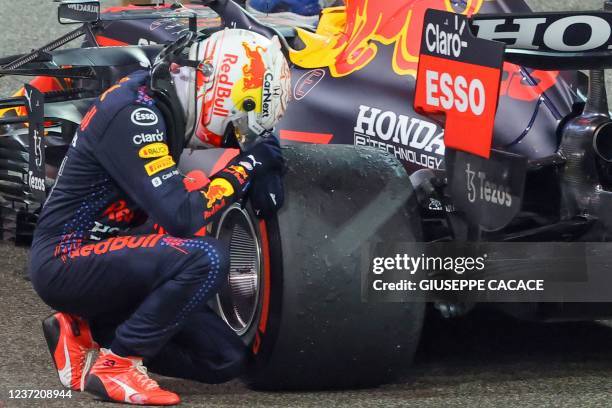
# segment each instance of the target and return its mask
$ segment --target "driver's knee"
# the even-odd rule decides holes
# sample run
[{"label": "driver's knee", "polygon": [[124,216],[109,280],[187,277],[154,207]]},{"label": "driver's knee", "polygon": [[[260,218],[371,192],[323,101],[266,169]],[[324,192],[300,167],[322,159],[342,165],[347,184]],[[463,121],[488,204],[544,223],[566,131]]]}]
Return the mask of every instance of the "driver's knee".
[{"label": "driver's knee", "polygon": [[181,253],[177,254],[179,261],[176,265],[176,270],[173,279],[184,284],[197,284],[206,283],[210,291],[216,291],[220,285],[226,278],[229,271],[229,252],[226,244],[218,240],[210,238],[202,238],[180,239],[169,237],[166,244]]},{"label": "driver's knee", "polygon": [[248,348],[241,343],[233,342],[222,342],[217,344],[217,348],[213,350],[205,346],[201,348],[194,338],[193,344],[185,345],[172,341],[165,346],[157,356],[145,362],[151,371],[164,376],[187,379],[208,384],[218,384],[232,380],[242,375],[246,370],[249,354]]},{"label": "driver's knee", "polygon": [[199,356],[195,355],[195,366],[200,368],[197,372],[193,373],[193,380],[209,384],[220,384],[234,379],[244,374],[246,370],[248,358],[248,349],[243,345],[240,350],[236,349],[219,356],[214,357],[203,355]]}]

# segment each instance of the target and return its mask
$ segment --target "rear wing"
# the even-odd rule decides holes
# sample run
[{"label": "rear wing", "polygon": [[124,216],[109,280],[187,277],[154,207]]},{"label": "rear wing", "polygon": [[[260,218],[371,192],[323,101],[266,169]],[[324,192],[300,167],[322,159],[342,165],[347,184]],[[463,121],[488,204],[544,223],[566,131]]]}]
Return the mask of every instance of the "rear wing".
[{"label": "rear wing", "polygon": [[[445,117],[445,162],[452,204],[477,230],[469,236],[478,239],[481,230],[496,231],[508,225],[521,210],[527,172],[530,164],[526,157],[492,148],[494,123],[504,62],[545,70],[591,70],[588,98],[582,118],[586,118],[585,124],[563,132],[574,132],[573,137],[592,137],[595,156],[612,164],[612,143],[602,139],[612,139],[605,85],[603,70],[612,67],[612,11],[480,15],[471,17],[431,9],[425,14],[414,104],[415,111],[432,116]],[[554,165],[563,162],[563,158],[559,155],[548,162]]]},{"label": "rear wing", "polygon": [[[99,22],[123,20],[126,19],[132,20],[147,19],[162,19],[169,18],[174,19],[178,18],[182,19],[186,18],[189,19],[189,27],[190,31],[197,32],[197,13],[191,10],[182,7],[180,3],[176,2],[169,6],[165,6],[165,1],[160,1],[150,4],[140,4],[143,8],[141,11],[131,10],[128,16],[124,13],[101,13],[100,0],[60,0],[58,7],[58,22],[61,24],[94,24]],[[152,9],[146,9],[145,7],[152,7]]]},{"label": "rear wing", "polygon": [[593,11],[589,12],[540,13],[485,15],[474,16],[470,21],[471,32],[478,38],[505,43],[506,47],[504,59],[509,62],[543,70],[601,69],[612,66],[612,11]]}]

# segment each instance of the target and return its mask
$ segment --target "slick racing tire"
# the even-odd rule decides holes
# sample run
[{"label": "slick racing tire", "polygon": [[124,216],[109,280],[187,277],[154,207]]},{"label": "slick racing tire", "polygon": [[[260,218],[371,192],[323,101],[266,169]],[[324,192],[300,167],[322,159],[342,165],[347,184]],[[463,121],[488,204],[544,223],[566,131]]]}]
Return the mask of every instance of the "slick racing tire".
[{"label": "slick racing tire", "polygon": [[363,251],[369,244],[421,241],[421,227],[416,202],[409,178],[399,162],[383,152],[349,146],[299,145],[283,149],[289,168],[285,178],[285,205],[273,220],[258,220],[250,210],[235,206],[225,213],[218,226],[217,236],[230,244],[231,270],[227,284],[217,295],[216,306],[221,316],[250,346],[252,357],[244,379],[251,388],[270,390],[300,390],[375,386],[392,381],[408,370],[419,339],[424,313],[423,303],[369,303],[362,300],[361,275],[364,266]]}]

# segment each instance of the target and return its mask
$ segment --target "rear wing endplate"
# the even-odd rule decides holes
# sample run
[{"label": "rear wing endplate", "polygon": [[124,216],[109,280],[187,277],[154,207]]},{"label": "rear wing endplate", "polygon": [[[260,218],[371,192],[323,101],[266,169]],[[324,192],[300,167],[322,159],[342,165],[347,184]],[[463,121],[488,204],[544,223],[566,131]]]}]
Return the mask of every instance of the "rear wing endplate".
[{"label": "rear wing endplate", "polygon": [[25,105],[28,115],[28,133],[29,144],[28,148],[29,158],[29,167],[26,181],[33,195],[34,199],[40,202],[44,202],[46,197],[46,187],[45,182],[46,178],[45,161],[44,130],[44,96],[37,88],[25,83],[24,88]]},{"label": "rear wing endplate", "polygon": [[34,200],[43,203],[46,198],[46,184],[44,132],[44,94],[34,87],[25,83],[24,88],[23,96],[15,97],[0,101],[0,109],[25,108],[27,115],[21,116],[16,116],[0,117],[0,125],[24,125],[28,127],[28,152],[29,158],[28,167],[28,171],[23,180],[24,184],[28,186]]}]

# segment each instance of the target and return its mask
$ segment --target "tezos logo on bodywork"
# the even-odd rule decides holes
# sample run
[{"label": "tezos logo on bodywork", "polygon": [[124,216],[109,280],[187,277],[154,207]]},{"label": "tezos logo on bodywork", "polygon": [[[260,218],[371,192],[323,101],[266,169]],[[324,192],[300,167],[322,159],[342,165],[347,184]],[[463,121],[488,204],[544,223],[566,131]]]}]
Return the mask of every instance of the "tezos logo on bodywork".
[{"label": "tezos logo on bodywork", "polygon": [[36,190],[45,192],[45,181],[43,178],[35,176],[31,170],[28,173],[28,184],[30,188]]},{"label": "tezos logo on bodywork", "polygon": [[512,207],[512,196],[509,187],[495,183],[487,179],[487,174],[482,171],[472,171],[470,163],[467,163],[466,169],[467,191],[467,197],[469,202],[473,203],[479,200],[496,205],[508,207]]}]

